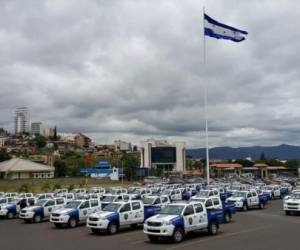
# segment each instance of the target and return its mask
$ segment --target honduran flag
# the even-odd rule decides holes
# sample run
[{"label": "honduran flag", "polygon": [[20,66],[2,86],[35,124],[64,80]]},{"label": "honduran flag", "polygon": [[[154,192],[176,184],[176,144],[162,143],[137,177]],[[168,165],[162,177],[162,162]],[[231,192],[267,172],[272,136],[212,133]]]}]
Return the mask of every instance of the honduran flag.
[{"label": "honduran flag", "polygon": [[245,40],[245,35],[249,34],[248,33],[248,32],[241,30],[235,28],[221,23],[217,21],[205,14],[204,15],[204,34],[207,36],[213,37],[218,39],[222,39],[231,40],[235,42],[240,42],[244,40]]}]

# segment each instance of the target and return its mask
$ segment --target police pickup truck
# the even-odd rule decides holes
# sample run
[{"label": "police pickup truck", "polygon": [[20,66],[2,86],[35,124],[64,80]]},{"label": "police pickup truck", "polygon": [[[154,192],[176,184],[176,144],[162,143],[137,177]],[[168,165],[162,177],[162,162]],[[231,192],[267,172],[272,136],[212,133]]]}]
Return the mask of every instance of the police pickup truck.
[{"label": "police pickup truck", "polygon": [[108,204],[102,211],[93,214],[88,217],[87,223],[87,227],[89,227],[93,233],[99,233],[102,231],[110,233],[108,234],[113,234],[117,233],[120,227],[125,226],[129,226],[134,227],[144,222],[144,220],[160,212],[160,207],[144,207],[142,202],[137,200],[127,202],[117,202]]},{"label": "police pickup truck", "polygon": [[35,204],[36,200],[36,199],[31,197],[29,198],[14,198],[8,203],[4,205],[1,205],[0,210],[0,215],[1,217],[5,217],[9,219],[13,219],[18,213],[19,215],[20,210],[24,208],[25,207],[30,206]]},{"label": "police pickup truck", "polygon": [[281,190],[279,185],[270,185],[266,186],[262,189],[263,193],[270,197],[272,199],[278,199],[282,198]]},{"label": "police pickup truck", "polygon": [[210,210],[217,209],[222,211],[223,217],[222,221],[219,222],[221,223],[229,223],[232,219],[233,214],[237,213],[236,212],[235,206],[234,204],[230,204],[222,203],[221,198],[219,197],[212,197],[210,198],[204,197],[195,196],[191,198],[191,201],[198,202],[200,202],[204,204],[207,210]]},{"label": "police pickup truck", "polygon": [[152,196],[147,196],[142,199],[143,202],[145,206],[158,206],[162,208],[170,203],[172,203],[171,202],[168,195],[155,196],[151,195]]},{"label": "police pickup truck", "polygon": [[290,195],[285,197],[284,201],[283,208],[287,216],[288,215],[295,214],[300,212],[300,192],[295,192]]},{"label": "police pickup truck", "polygon": [[49,218],[51,213],[58,209],[63,208],[66,204],[64,199],[62,198],[57,198],[53,199],[42,199],[38,200],[36,204],[34,206],[30,206],[25,208],[21,210],[19,214],[19,218],[24,220],[26,222],[31,222],[38,223],[45,219]]},{"label": "police pickup truck", "polygon": [[89,215],[98,211],[102,209],[101,208],[100,201],[95,199],[86,200],[82,199],[84,200],[74,200],[69,202],[64,208],[56,210],[55,212],[51,213],[50,218],[50,222],[54,223],[55,227],[59,228],[63,226],[63,225],[67,225],[68,227],[72,228],[76,227],[79,223],[85,223],[87,218]]},{"label": "police pickup truck", "polygon": [[267,198],[265,195],[259,195],[256,190],[250,190],[248,191],[237,191],[233,193],[231,197],[226,200],[226,203],[229,203],[234,204],[236,209],[243,209],[241,210],[246,211],[250,208],[257,207],[261,209],[263,209],[264,208],[266,204],[268,199]]},{"label": "police pickup truck", "polygon": [[152,241],[156,241],[160,238],[172,238],[175,243],[178,243],[182,241],[184,237],[184,235],[190,232],[201,230],[208,230],[210,234],[214,235],[218,233],[220,218],[223,216],[222,211],[208,211],[205,207],[201,202],[182,202],[180,203],[174,203],[170,204],[163,208],[159,214],[151,217],[145,221],[144,226],[144,232],[148,237]]}]

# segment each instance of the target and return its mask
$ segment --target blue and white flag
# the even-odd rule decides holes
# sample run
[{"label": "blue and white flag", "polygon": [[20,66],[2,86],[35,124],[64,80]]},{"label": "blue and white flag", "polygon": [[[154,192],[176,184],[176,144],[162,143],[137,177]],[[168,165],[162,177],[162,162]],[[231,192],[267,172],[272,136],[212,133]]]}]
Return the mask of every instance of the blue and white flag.
[{"label": "blue and white flag", "polygon": [[207,36],[213,37],[218,39],[222,39],[231,40],[235,42],[240,42],[244,40],[245,40],[245,35],[249,34],[248,33],[248,32],[241,30],[235,28],[221,23],[215,20],[208,16],[209,15],[204,14],[204,34]]}]

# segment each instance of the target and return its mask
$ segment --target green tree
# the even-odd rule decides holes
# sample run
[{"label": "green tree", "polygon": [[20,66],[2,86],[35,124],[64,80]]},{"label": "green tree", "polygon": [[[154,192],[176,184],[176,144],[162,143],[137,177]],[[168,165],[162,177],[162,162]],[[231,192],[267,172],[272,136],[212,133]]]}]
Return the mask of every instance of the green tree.
[{"label": "green tree", "polygon": [[0,152],[0,162],[5,161],[11,159],[11,158],[7,152],[5,151],[7,150],[1,149]]},{"label": "green tree", "polygon": [[137,170],[139,165],[139,161],[137,157],[134,155],[126,153],[124,153],[121,159],[122,163],[122,167],[124,168],[124,173],[129,180],[132,180],[136,178]]},{"label": "green tree", "polygon": [[55,171],[55,176],[58,177],[65,177],[67,174],[67,167],[64,161],[60,160],[56,160],[54,163]]},{"label": "green tree", "polygon": [[285,164],[283,165],[287,168],[299,168],[300,166],[300,161],[298,160],[287,160]]},{"label": "green tree", "polygon": [[45,192],[49,192],[51,189],[51,185],[49,181],[47,180],[45,181],[44,181],[41,187],[41,190]]},{"label": "green tree", "polygon": [[253,166],[255,163],[251,161],[244,159],[239,159],[235,161],[235,163],[239,163],[240,164],[244,167],[253,167]]},{"label": "green tree", "polygon": [[44,136],[40,135],[36,135],[34,139],[29,142],[30,145],[35,146],[38,148],[42,148],[46,146],[47,142],[47,140]]}]

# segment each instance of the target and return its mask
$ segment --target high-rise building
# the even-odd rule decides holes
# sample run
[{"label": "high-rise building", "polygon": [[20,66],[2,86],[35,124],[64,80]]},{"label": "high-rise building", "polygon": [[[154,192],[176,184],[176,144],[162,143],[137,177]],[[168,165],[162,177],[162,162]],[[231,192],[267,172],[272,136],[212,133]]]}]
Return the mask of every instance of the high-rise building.
[{"label": "high-rise building", "polygon": [[15,113],[15,133],[18,134],[26,132],[29,133],[30,131],[30,112],[28,108],[26,107],[18,107],[20,108],[16,108]]},{"label": "high-rise building", "polygon": [[31,134],[36,135],[41,135],[43,133],[43,129],[42,122],[35,122],[31,123]]}]

